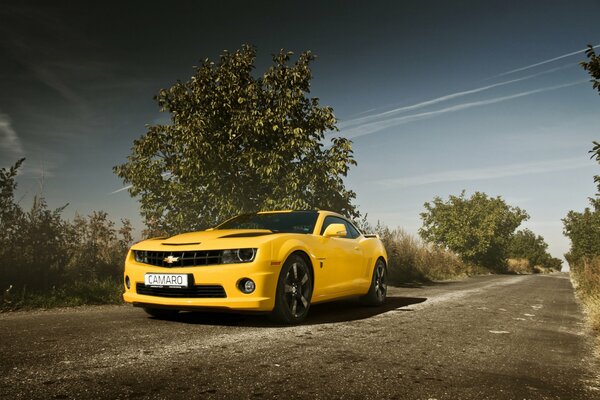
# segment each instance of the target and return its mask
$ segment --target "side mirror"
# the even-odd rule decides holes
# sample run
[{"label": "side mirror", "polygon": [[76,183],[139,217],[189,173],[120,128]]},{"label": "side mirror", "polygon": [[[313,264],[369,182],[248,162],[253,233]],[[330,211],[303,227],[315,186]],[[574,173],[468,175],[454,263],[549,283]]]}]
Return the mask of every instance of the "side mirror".
[{"label": "side mirror", "polygon": [[334,223],[327,226],[323,235],[325,237],[346,237],[347,235],[346,226],[343,224],[338,223]]}]

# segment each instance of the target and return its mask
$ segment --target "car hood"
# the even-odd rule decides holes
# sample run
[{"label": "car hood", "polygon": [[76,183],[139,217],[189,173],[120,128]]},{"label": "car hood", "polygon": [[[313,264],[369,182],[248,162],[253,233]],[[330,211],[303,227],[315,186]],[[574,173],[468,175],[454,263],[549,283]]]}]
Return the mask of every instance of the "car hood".
[{"label": "car hood", "polygon": [[237,229],[233,230],[213,230],[185,233],[166,238],[155,238],[142,241],[132,246],[132,250],[187,251],[185,250],[221,249],[251,247],[256,247],[265,242],[270,240],[271,236],[277,234],[267,230],[250,229],[240,230]]}]

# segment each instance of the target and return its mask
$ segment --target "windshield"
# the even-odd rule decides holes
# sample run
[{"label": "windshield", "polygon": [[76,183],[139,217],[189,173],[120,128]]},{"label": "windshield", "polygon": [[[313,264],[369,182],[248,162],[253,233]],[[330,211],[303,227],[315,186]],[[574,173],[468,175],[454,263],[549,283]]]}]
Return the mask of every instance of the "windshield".
[{"label": "windshield", "polygon": [[255,214],[246,214],[238,216],[218,226],[216,229],[266,229],[274,232],[295,233],[309,234],[313,233],[316,222],[319,213],[315,211],[298,211],[296,212],[290,212]]}]

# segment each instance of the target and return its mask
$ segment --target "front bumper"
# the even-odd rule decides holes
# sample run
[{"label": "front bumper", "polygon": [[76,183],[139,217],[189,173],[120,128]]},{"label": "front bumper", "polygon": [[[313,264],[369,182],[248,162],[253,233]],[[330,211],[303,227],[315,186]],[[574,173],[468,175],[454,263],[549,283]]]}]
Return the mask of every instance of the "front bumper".
[{"label": "front bumper", "polygon": [[[258,259],[250,263],[212,265],[208,266],[185,267],[163,268],[136,262],[130,253],[126,260],[124,278],[129,277],[131,284],[129,289],[125,286],[123,297],[125,302],[145,307],[192,309],[220,309],[244,311],[256,311],[267,312],[273,309],[277,283],[280,267],[272,266],[270,260]],[[138,283],[144,284],[145,273],[172,273],[193,275],[192,281],[194,285],[219,285],[223,287],[226,297],[220,298],[211,298],[195,297],[191,298],[181,297],[174,298],[140,294],[135,290]],[[250,278],[256,283],[256,290],[250,294],[242,293],[238,287],[238,282],[244,278]]]}]

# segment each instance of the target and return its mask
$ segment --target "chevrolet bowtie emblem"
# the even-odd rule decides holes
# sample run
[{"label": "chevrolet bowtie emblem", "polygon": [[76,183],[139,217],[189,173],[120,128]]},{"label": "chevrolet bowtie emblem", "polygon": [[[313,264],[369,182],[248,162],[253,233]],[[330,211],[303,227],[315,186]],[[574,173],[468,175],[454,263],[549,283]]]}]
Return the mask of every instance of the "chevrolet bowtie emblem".
[{"label": "chevrolet bowtie emblem", "polygon": [[179,261],[179,257],[175,257],[171,255],[169,255],[169,256],[163,259],[163,261],[169,264],[171,264],[175,262]]}]

